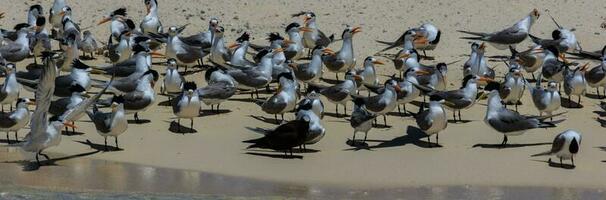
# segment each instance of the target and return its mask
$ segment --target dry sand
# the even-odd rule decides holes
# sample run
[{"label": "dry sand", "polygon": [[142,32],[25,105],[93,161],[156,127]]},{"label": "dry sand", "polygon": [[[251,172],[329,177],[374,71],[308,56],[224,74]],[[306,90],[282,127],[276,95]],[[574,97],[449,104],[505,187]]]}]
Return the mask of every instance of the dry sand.
[{"label": "dry sand", "polygon": [[[469,185],[480,186],[531,186],[593,188],[606,187],[605,176],[606,159],[604,130],[596,120],[599,100],[583,97],[583,109],[560,109],[569,112],[564,116],[568,119],[556,128],[532,130],[521,136],[509,137],[510,149],[491,148],[490,144],[500,144],[503,136],[482,123],[485,112],[484,101],[463,113],[463,118],[471,121],[467,123],[448,124],[448,128],[439,135],[442,148],[427,148],[426,143],[408,135],[407,130],[415,124],[411,117],[388,116],[389,128],[375,128],[369,134],[370,150],[357,150],[345,144],[352,132],[347,119],[326,116],[323,121],[328,134],[318,144],[308,147],[319,152],[302,154],[304,159],[284,159],[246,154],[245,145],[241,141],[260,136],[246,128],[270,128],[276,125],[251,117],[274,118],[261,112],[257,105],[237,100],[249,98],[246,93],[222,104],[222,109],[228,109],[227,113],[217,115],[207,112],[201,117],[195,119],[196,134],[177,134],[168,130],[170,122],[174,120],[170,107],[155,105],[139,116],[152,122],[143,124],[131,124],[127,132],[120,137],[120,144],[124,151],[98,153],[86,156],[93,159],[116,161],[169,168],[193,170],[240,177],[299,184],[320,185],[337,185],[355,188],[394,188],[436,185],[453,186]],[[597,50],[602,48],[605,31],[599,27],[604,19],[600,14],[605,8],[601,1],[532,1],[434,1],[335,1],[328,3],[321,1],[199,1],[188,0],[172,1],[159,0],[161,20],[165,26],[191,24],[184,33],[190,34],[207,29],[207,21],[212,16],[217,16],[227,31],[226,36],[232,42],[238,35],[240,30],[251,31],[256,43],[263,43],[266,32],[282,32],[286,24],[300,20],[289,15],[304,10],[313,10],[318,16],[319,27],[325,32],[340,35],[345,24],[362,26],[363,32],[354,37],[354,49],[359,62],[383,47],[373,41],[377,39],[395,40],[403,31],[422,22],[432,22],[444,32],[438,50],[428,53],[443,62],[462,61],[449,66],[449,89],[460,86],[462,64],[470,52],[468,42],[457,38],[462,36],[454,30],[492,31],[506,27],[525,16],[535,7],[542,11],[548,8],[561,25],[578,30],[574,33],[585,50]],[[567,129],[577,129],[584,137],[574,171],[547,166],[547,157],[530,158],[530,155],[548,150],[554,136]],[[144,14],[142,1],[103,0],[99,1],[68,1],[82,27],[94,26],[101,16],[120,6],[126,6],[131,17],[138,23]],[[64,136],[61,145],[47,150],[53,154],[74,155],[92,151],[91,147],[78,142],[89,140],[97,144],[103,144],[103,138],[96,133],[92,124],[85,118],[77,124],[82,135]],[[2,28],[8,28],[19,22],[25,22],[27,7],[40,1],[2,0],[3,10],[8,17],[1,20]],[[548,37],[555,26],[544,13],[532,30],[535,35]],[[520,111],[524,114],[538,114],[526,93]],[[109,27],[105,25],[90,29],[99,38],[107,38]],[[389,63],[379,69],[381,74],[388,75],[395,73],[393,66]],[[490,62],[498,71],[501,77],[505,68],[503,62]],[[498,51],[490,46],[487,55],[508,55],[509,51]],[[185,76],[203,85],[202,73]],[[325,101],[327,112],[334,112],[334,105]],[[47,11],[53,2],[49,0],[41,3]],[[18,69],[23,69],[31,60],[18,63]],[[104,61],[98,60],[85,62],[94,65]],[[157,103],[165,101],[167,97],[159,96]],[[23,130],[19,132],[21,139],[29,130]],[[164,71],[164,66],[153,66],[158,71]],[[5,157],[1,157],[0,161],[15,161]],[[339,50],[340,42],[330,47]],[[326,72],[325,77],[332,78],[334,74]],[[286,119],[294,119],[293,114],[287,114]],[[408,106],[411,110],[416,111],[418,107]],[[527,41],[519,49],[528,45]],[[589,89],[591,95],[596,91]]]}]

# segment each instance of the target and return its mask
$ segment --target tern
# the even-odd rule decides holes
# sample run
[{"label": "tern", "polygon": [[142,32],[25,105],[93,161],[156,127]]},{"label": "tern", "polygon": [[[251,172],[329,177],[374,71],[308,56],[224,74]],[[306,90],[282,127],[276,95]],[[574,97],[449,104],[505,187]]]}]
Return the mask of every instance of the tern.
[{"label": "tern", "polygon": [[510,67],[508,72],[505,76],[503,83],[499,86],[499,93],[505,105],[515,105],[515,110],[517,111],[518,106],[521,102],[520,101],[523,95],[524,91],[526,87],[526,81],[521,73],[519,65],[518,66],[513,59],[510,64],[509,63]]},{"label": "tern", "polygon": [[[73,84],[75,85],[70,86],[69,90],[71,91],[71,96],[69,97],[60,98],[56,100],[51,102],[51,104],[49,108],[49,113],[53,115],[54,116],[60,116],[62,115],[69,110],[74,108],[80,103],[84,100],[84,96],[86,93],[86,89],[81,86],[77,84]],[[76,119],[76,120],[80,118],[80,116],[79,115]],[[66,134],[68,131],[67,126],[66,128]],[[75,132],[74,128],[71,133]],[[76,124],[71,124],[74,125]]]},{"label": "tern", "polygon": [[35,24],[34,29],[34,34],[32,38],[30,39],[31,44],[30,47],[34,56],[34,62],[37,66],[37,61],[36,57],[37,57],[41,56],[42,52],[51,50],[51,43],[48,31],[44,28],[46,21],[46,20],[43,16],[39,16],[36,21]]},{"label": "tern", "polygon": [[540,117],[532,117],[520,115],[519,113],[504,108],[501,102],[501,99],[497,90],[492,90],[488,96],[488,104],[485,117],[484,122],[493,129],[504,135],[503,140],[501,144],[504,148],[507,144],[508,136],[516,136],[522,134],[528,130],[538,128],[542,128],[555,127],[555,125],[551,123],[543,122],[546,118],[550,118],[556,115],[551,115]]},{"label": "tern", "polygon": [[213,109],[216,104],[216,111],[218,114],[220,107],[221,103],[226,101],[237,93],[237,89],[234,85],[227,82],[216,82],[214,83],[210,83],[207,86],[197,89],[197,92],[202,102],[207,105],[211,105],[211,112]]},{"label": "tern", "polygon": [[161,33],[163,32],[163,28],[158,16],[158,4],[157,0],[144,0],[144,1],[146,8],[147,13],[140,24],[140,28],[142,33],[144,34],[151,33]]},{"label": "tern", "polygon": [[254,66],[253,62],[246,59],[247,52],[250,45],[250,35],[248,32],[244,32],[240,37],[236,39],[236,42],[230,45],[229,46],[230,49],[235,49],[231,57],[230,62],[231,65],[241,67]]},{"label": "tern", "polygon": [[3,113],[4,111],[4,105],[9,104],[10,106],[11,112],[12,110],[12,104],[17,100],[18,100],[20,92],[22,86],[21,85],[17,80],[16,73],[15,74],[16,68],[15,64],[10,63],[5,67],[6,73],[6,78],[4,79],[4,83],[0,87],[0,105],[2,109]]},{"label": "tern", "polygon": [[167,62],[167,66],[163,81],[161,87],[161,93],[166,94],[169,96],[169,102],[170,100],[170,96],[176,94],[181,93],[183,89],[183,84],[185,83],[185,79],[181,76],[177,70],[176,61],[175,59],[169,59]]},{"label": "tern", "polygon": [[335,113],[338,118],[339,114],[338,109],[338,105],[344,105],[344,113],[347,113],[347,102],[353,98],[350,96],[356,94],[357,88],[356,81],[361,81],[361,77],[352,73],[346,73],[344,81],[338,84],[328,87],[324,87],[310,83],[308,89],[311,90],[316,91],[324,96],[331,102],[335,103]]},{"label": "tern", "polygon": [[[590,87],[592,87],[596,88],[596,92],[598,96],[598,98],[600,98],[599,87],[604,87],[606,92],[606,45],[602,50],[601,57],[601,64],[595,67],[585,73],[585,77],[587,82]],[[606,95],[605,91],[604,95]]]},{"label": "tern", "polygon": [[347,27],[343,32],[342,36],[343,42],[341,49],[334,55],[329,55],[323,56],[322,60],[325,65],[330,71],[335,72],[336,77],[338,81],[338,73],[345,72],[355,67],[356,62],[354,54],[353,43],[353,38],[354,34],[361,32],[361,27]]},{"label": "tern", "polygon": [[198,117],[200,114],[201,102],[199,96],[197,92],[197,85],[193,82],[185,82],[183,85],[183,89],[181,94],[174,99],[172,106],[173,112],[177,118],[177,124],[181,133],[181,129],[180,120],[181,118],[190,119],[190,129],[193,130],[193,118]]},{"label": "tern", "polygon": [[373,126],[373,122],[376,118],[376,115],[370,112],[366,109],[364,100],[359,98],[356,99],[354,99],[354,108],[351,115],[350,122],[351,127],[355,129],[354,130],[352,140],[352,144],[356,144],[355,136],[357,132],[363,132],[365,135],[364,139],[362,143],[363,145],[366,141],[367,137],[367,133],[371,130]]},{"label": "tern", "polygon": [[[127,114],[134,113],[134,120],[139,124],[140,120],[138,113],[146,110],[150,106],[154,103],[155,99],[155,92],[153,88],[159,76],[158,71],[150,70],[139,76],[137,79],[128,81],[128,83],[134,83],[134,89],[128,92],[117,92],[122,95],[124,99],[124,107]],[[114,84],[112,80],[108,83],[104,83],[104,87],[111,89],[113,87],[119,87],[118,84]],[[99,104],[108,106],[111,105],[112,97],[99,102]],[[114,81],[117,83],[123,80]],[[129,85],[128,88],[133,87]]]},{"label": "tern", "polygon": [[314,91],[310,91],[306,94],[305,98],[301,99],[297,105],[299,107],[304,105],[311,104],[312,108],[311,109],[314,113],[322,119],[324,116],[324,105],[321,99],[320,98],[320,94],[319,94]]},{"label": "tern", "polygon": [[[553,81],[559,84],[563,81],[564,77],[564,72],[568,68],[565,66],[569,65],[560,52],[554,47],[548,47],[546,53],[542,68],[542,76],[548,80]],[[561,61],[557,58],[560,58],[564,61]]]},{"label": "tern", "polygon": [[[414,31],[410,30],[404,33],[402,37],[403,39],[403,49],[397,53],[392,61],[393,61],[395,69],[400,71],[400,73],[407,71],[408,68],[412,68],[420,66],[419,62],[420,58],[417,52],[414,48],[414,44],[418,42],[423,42],[423,37]],[[400,78],[402,78],[402,74],[400,74]]]},{"label": "tern", "polygon": [[304,53],[303,51],[304,47],[303,40],[301,33],[302,32],[311,32],[312,30],[306,27],[303,27],[298,23],[295,22],[288,25],[285,30],[289,37],[289,41],[293,42],[292,43],[288,45],[284,52],[287,60],[294,60],[294,61],[298,60],[302,57]]},{"label": "tern", "polygon": [[181,66],[192,66],[196,64],[198,60],[199,60],[206,56],[207,54],[202,47],[196,46],[192,44],[186,40],[181,40],[184,39],[178,36],[183,31],[185,27],[178,28],[174,26],[170,26],[168,30],[167,37],[166,53],[165,54],[167,58],[171,58],[176,59],[178,64]]},{"label": "tern", "polygon": [[264,101],[256,101],[261,107],[263,111],[269,114],[274,114],[275,119],[277,124],[279,122],[276,115],[280,114],[282,116],[282,120],[284,120],[284,113],[294,110],[295,106],[296,106],[297,94],[296,84],[293,76],[289,73],[286,73],[279,75],[278,79],[280,83],[278,89],[275,94],[270,97]]},{"label": "tern", "polygon": [[539,45],[535,45],[535,46],[525,51],[521,52],[517,52],[514,48],[510,48],[512,55],[513,56],[517,57],[516,62],[520,64],[526,72],[530,73],[534,79],[532,80],[536,80],[534,72],[535,72],[540,69],[543,65],[545,58],[547,54],[545,50],[540,46]]},{"label": "tern", "polygon": [[377,73],[375,67],[375,65],[384,65],[384,63],[371,56],[369,56],[364,60],[364,64],[362,69],[360,69],[356,70],[356,74],[361,76],[363,80],[362,83],[367,86],[371,86],[371,87],[379,85],[379,81],[377,77]]},{"label": "tern", "polygon": [[87,52],[88,53],[90,54],[90,58],[94,58],[94,53],[97,52],[99,47],[98,46],[97,41],[93,34],[89,31],[88,30],[83,32],[83,37],[78,46],[82,52],[83,56],[85,56]]},{"label": "tern", "polygon": [[[565,159],[567,160],[570,159],[573,167],[575,167],[574,162],[574,157],[579,151],[582,138],[581,139],[581,134],[576,131],[572,130],[567,130],[558,134],[554,139],[551,150],[546,152],[533,155],[531,156],[543,156],[554,155],[560,159],[560,165],[564,166],[563,165],[562,160]],[[551,159],[549,159],[549,163],[551,163]]]},{"label": "tern", "polygon": [[316,46],[312,51],[312,55],[311,59],[309,63],[303,63],[299,64],[291,63],[291,67],[294,71],[297,80],[301,81],[305,83],[313,82],[317,82],[321,78],[323,73],[323,69],[322,56],[325,54],[335,53],[331,49],[319,46]]},{"label": "tern", "polygon": [[414,69],[408,69],[404,74],[404,80],[398,83],[398,85],[400,89],[398,92],[397,100],[398,104],[398,113],[401,114],[400,104],[404,107],[404,112],[407,112],[406,105],[408,103],[410,103],[421,95],[421,91],[414,84],[418,85],[419,83],[417,79],[417,75]]},{"label": "tern", "polygon": [[63,9],[63,8],[67,6],[66,1],[64,0],[54,0],[54,2],[50,10],[49,15],[49,21],[53,28],[54,29],[58,29],[62,28],[62,18],[64,14]]},{"label": "tern", "polygon": [[334,35],[326,36],[319,28],[316,21],[317,18],[315,13],[311,12],[301,12],[291,15],[295,17],[303,16],[304,23],[304,27],[308,29],[308,30],[304,32],[303,37],[303,43],[305,48],[312,49],[317,46],[329,47],[327,46],[334,41]]},{"label": "tern", "polygon": [[415,49],[424,51],[423,52],[425,58],[426,56],[427,58],[426,51],[431,50],[435,50],[435,49],[439,43],[441,38],[441,31],[434,25],[430,23],[424,23],[415,30],[420,33],[426,39],[422,42],[415,43]]},{"label": "tern", "polygon": [[385,115],[389,112],[393,111],[398,105],[397,100],[398,92],[400,88],[397,81],[393,79],[389,79],[384,84],[384,88],[383,92],[377,95],[368,97],[357,97],[363,99],[366,109],[372,113],[378,116],[382,115],[384,120],[384,125],[387,126],[386,119]]},{"label": "tern", "polygon": [[86,111],[86,113],[91,120],[94,124],[98,134],[104,137],[105,143],[105,149],[108,150],[107,141],[107,137],[114,137],[115,141],[115,146],[118,150],[118,136],[125,132],[128,127],[128,122],[125,115],[124,104],[124,98],[120,96],[112,98],[111,112],[101,112],[94,104],[92,111]]},{"label": "tern", "polygon": [[22,129],[29,123],[30,119],[30,112],[27,105],[33,105],[33,102],[26,98],[22,98],[17,101],[15,111],[9,112],[8,113],[2,112],[0,114],[0,131],[6,132],[7,136],[7,141],[10,145],[11,142],[9,136],[9,132],[15,132],[15,141],[18,142],[18,130]]},{"label": "tern", "polygon": [[0,48],[0,54],[6,61],[15,63],[23,60],[29,56],[30,52],[30,40],[28,36],[29,33],[32,28],[29,24],[23,23],[22,24],[18,24],[13,28],[17,33],[17,39],[14,41],[9,40],[5,40],[3,45]]},{"label": "tern", "polygon": [[471,47],[472,51],[469,58],[463,66],[464,76],[471,75],[479,76],[484,77],[494,78],[495,74],[494,70],[489,68],[487,60],[484,55],[485,51],[485,44],[472,43]]},{"label": "tern", "polygon": [[212,43],[210,51],[209,60],[214,64],[219,65],[225,67],[227,66],[226,63],[231,60],[231,54],[229,50],[225,44],[224,33],[225,29],[221,26],[215,28],[213,36]]},{"label": "tern", "polygon": [[306,140],[303,144],[303,148],[305,149],[307,145],[315,144],[321,140],[325,135],[326,130],[323,126],[321,122],[321,117],[314,112],[314,101],[307,101],[303,104],[299,104],[295,116],[295,120],[300,120],[309,119],[309,123],[308,132]]},{"label": "tern", "polygon": [[551,115],[555,111],[560,108],[561,104],[561,99],[559,91],[556,83],[552,81],[549,82],[546,89],[543,89],[540,85],[541,80],[541,76],[539,76],[539,80],[537,80],[536,86],[532,87],[527,81],[525,86],[529,89],[534,105],[539,110],[539,114],[541,117],[543,112],[547,113],[547,115]]},{"label": "tern", "polygon": [[462,39],[475,40],[479,40],[488,42],[498,49],[502,50],[506,49],[510,46],[514,48],[518,44],[527,38],[529,34],[530,30],[532,26],[540,16],[539,10],[533,9],[526,17],[521,20],[517,22],[512,26],[497,32],[489,33],[474,32],[458,30],[460,32],[467,34],[474,35],[470,37],[461,37]]},{"label": "tern", "polygon": [[[256,66],[243,69],[236,69],[228,70],[227,72],[232,78],[238,82],[238,87],[241,89],[250,90],[254,90],[258,99],[258,94],[257,89],[262,88],[268,85],[272,80],[272,58],[275,53],[283,51],[280,47],[279,49],[267,50],[263,50],[258,53],[255,57],[260,57],[261,62]],[[253,93],[251,93],[251,98],[253,98]]]},{"label": "tern", "polygon": [[432,146],[430,138],[432,134],[436,134],[436,145],[439,145],[439,132],[440,132],[446,129],[448,123],[447,118],[446,112],[440,101],[434,97],[430,97],[429,107],[426,111],[423,107],[423,103],[418,113],[414,115],[417,125],[427,136],[428,142],[430,147]]},{"label": "tern", "polygon": [[[433,99],[442,99],[444,100],[443,104],[449,109],[453,110],[453,118],[455,123],[458,121],[462,121],[461,116],[461,111],[469,108],[473,106],[477,100],[476,99],[478,92],[478,88],[479,82],[492,82],[493,80],[489,78],[472,75],[469,75],[464,78],[461,89],[446,91],[441,91],[425,92],[431,95],[438,96]],[[457,113],[457,110],[459,119],[457,120],[455,113]]]},{"label": "tern", "polygon": [[90,76],[91,67],[81,62],[81,61],[77,59],[73,61],[73,65],[70,74],[60,76],[55,79],[55,83],[56,87],[54,93],[55,96],[62,97],[66,97],[71,95],[72,93],[69,89],[71,86],[76,84],[82,87],[86,90],[90,89],[92,83]]},{"label": "tern", "polygon": [[261,138],[243,141],[245,143],[253,143],[247,147],[247,149],[254,148],[261,148],[270,149],[278,151],[284,151],[286,156],[289,151],[292,157],[292,151],[294,147],[300,146],[306,142],[309,130],[310,119],[306,117],[302,117],[302,120],[293,120],[279,126],[273,130],[267,130],[265,135]]},{"label": "tern", "polygon": [[564,93],[568,96],[568,100],[569,106],[571,106],[572,96],[574,95],[578,96],[578,101],[577,103],[580,108],[581,106],[581,96],[585,94],[587,82],[585,78],[588,63],[586,65],[578,67],[574,70],[566,69],[565,73],[564,82]]},{"label": "tern", "polygon": [[113,38],[117,41],[119,41],[119,37],[123,31],[130,31],[134,29],[135,28],[134,24],[131,20],[127,18],[127,12],[126,8],[122,7],[124,8],[119,8],[111,12],[100,20],[97,25],[100,25],[111,21],[110,27],[110,31]]}]

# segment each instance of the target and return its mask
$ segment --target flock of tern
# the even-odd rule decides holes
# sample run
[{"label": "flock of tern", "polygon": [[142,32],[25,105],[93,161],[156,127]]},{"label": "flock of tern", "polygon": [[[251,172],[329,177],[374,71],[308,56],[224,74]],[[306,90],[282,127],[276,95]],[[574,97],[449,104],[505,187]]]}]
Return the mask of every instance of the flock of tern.
[{"label": "flock of tern", "polygon": [[[0,130],[8,133],[15,132],[15,140],[25,151],[35,153],[37,163],[47,148],[60,144],[62,129],[75,128],[75,121],[87,115],[107,144],[107,137],[115,137],[115,147],[119,145],[117,137],[128,130],[127,115],[134,114],[135,120],[158,99],[154,88],[161,74],[152,69],[152,59],[166,58],[166,69],[161,81],[161,93],[167,95],[181,130],[180,119],[189,119],[192,128],[203,104],[210,105],[213,110],[234,95],[248,91],[253,102],[259,105],[259,110],[273,116],[279,126],[272,130],[260,130],[265,134],[261,138],[243,141],[250,144],[249,148],[265,148],[292,153],[293,148],[314,144],[321,140],[326,131],[322,124],[325,108],[322,98],[335,104],[336,117],[348,117],[353,130],[353,137],[348,144],[355,146],[364,145],[369,131],[378,124],[377,119],[382,116],[385,127],[387,123],[385,115],[397,109],[415,118],[418,126],[429,138],[434,134],[437,145],[439,133],[447,128],[450,111],[455,123],[462,119],[461,112],[487,98],[485,120],[486,125],[503,134],[502,146],[506,146],[510,136],[520,135],[531,129],[553,127],[563,120],[553,120],[566,112],[560,110],[562,90],[568,97],[578,96],[578,105],[588,86],[598,89],[606,86],[606,48],[599,53],[582,51],[573,31],[560,26],[553,32],[551,39],[544,39],[531,35],[531,28],[541,15],[536,9],[510,27],[496,32],[484,33],[460,30],[466,40],[472,40],[470,57],[462,66],[464,76],[460,89],[447,90],[447,74],[453,63],[423,64],[421,58],[428,58],[427,52],[438,48],[442,32],[435,26],[429,23],[407,30],[395,41],[376,41],[388,46],[378,52],[400,49],[391,60],[398,72],[381,83],[374,65],[386,65],[371,55],[361,62],[355,60],[355,35],[361,32],[363,28],[347,26],[340,36],[321,32],[317,15],[309,11],[298,13],[291,16],[304,18],[302,24],[294,22],[285,27],[286,38],[276,32],[268,34],[268,44],[253,44],[249,33],[245,32],[230,45],[218,18],[210,18],[208,30],[189,36],[180,34],[188,25],[164,27],[158,14],[157,0],[143,0],[148,13],[138,25],[130,19],[125,8],[119,8],[104,16],[98,25],[108,23],[111,31],[106,44],[102,44],[90,31],[82,31],[65,0],[55,0],[48,14],[40,5],[31,6],[27,15],[27,23],[16,24],[13,31],[1,30],[2,42],[0,49],[4,81],[0,91]],[[572,129],[555,136],[552,149],[539,155],[555,155],[560,159],[572,159],[579,150],[582,135]],[[502,50],[509,49],[512,54],[504,60],[509,70],[501,81],[496,80],[495,71],[489,67],[485,51],[488,44]],[[517,112],[517,106],[527,89],[540,115],[528,116]],[[190,67],[203,67],[206,86],[200,87],[182,75]],[[603,61],[594,68],[568,61],[566,54]],[[99,54],[111,61],[103,66],[89,66],[81,58],[94,59]],[[35,66],[23,71],[17,71],[16,63],[34,57]],[[324,84],[321,79],[327,71],[335,74],[337,81],[332,84]],[[526,50],[518,50],[515,46],[528,38],[536,45]],[[19,142],[17,132],[29,124],[30,132]],[[23,89],[33,92],[36,99],[20,98]],[[259,98],[259,90],[275,91],[266,98]],[[412,112],[406,107],[415,101],[419,106],[418,112]],[[284,115],[295,112],[295,120],[284,122]],[[535,85],[524,78],[523,71],[532,75]],[[336,45],[335,41],[342,41],[338,52],[328,48]],[[365,133],[364,140],[355,140],[357,132]],[[87,94],[93,88],[101,88],[93,97]],[[93,79],[90,74],[97,74],[107,80]],[[354,106],[348,116],[347,106],[352,101]],[[31,115],[28,107],[34,103],[36,107]],[[506,107],[515,105],[515,111]]]}]

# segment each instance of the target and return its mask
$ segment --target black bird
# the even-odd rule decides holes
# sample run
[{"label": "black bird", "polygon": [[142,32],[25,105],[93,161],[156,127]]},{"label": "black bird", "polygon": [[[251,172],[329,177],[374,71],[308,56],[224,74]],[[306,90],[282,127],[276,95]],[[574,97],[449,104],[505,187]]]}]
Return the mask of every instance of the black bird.
[{"label": "black bird", "polygon": [[278,151],[284,151],[286,156],[287,151],[289,151],[292,157],[292,150],[293,148],[304,144],[307,138],[307,135],[309,131],[309,123],[310,119],[304,117],[302,120],[294,120],[279,126],[276,129],[267,131],[265,136],[261,138],[244,141],[242,142],[247,143],[253,143],[246,149],[255,148],[259,148],[270,149]]}]

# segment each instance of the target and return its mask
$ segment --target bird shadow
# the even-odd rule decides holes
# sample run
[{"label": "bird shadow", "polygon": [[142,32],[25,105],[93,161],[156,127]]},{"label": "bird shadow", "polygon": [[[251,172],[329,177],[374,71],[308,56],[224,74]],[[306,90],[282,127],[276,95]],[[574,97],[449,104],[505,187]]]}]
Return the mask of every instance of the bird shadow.
[{"label": "bird shadow", "polygon": [[71,155],[57,158],[53,158],[49,160],[44,160],[40,161],[40,164],[34,161],[34,162],[22,160],[18,161],[14,161],[4,162],[7,163],[17,163],[21,165],[22,167],[22,171],[28,172],[32,171],[36,171],[40,169],[41,166],[57,166],[56,162],[66,160],[82,157],[89,156],[101,152],[97,150],[93,151],[79,154]]},{"label": "bird shadow", "polygon": [[596,118],[596,121],[600,123],[601,126],[606,128],[606,120],[600,118]]},{"label": "bird shadow", "polygon": [[542,160],[532,160],[538,162],[542,162],[547,163],[549,167],[556,168],[566,169],[570,170],[575,168],[577,167],[571,164],[566,164],[554,162],[552,162],[551,158],[546,161]]},{"label": "bird shadow", "polygon": [[74,141],[76,142],[85,145],[89,146],[92,149],[103,152],[108,152],[123,151],[123,149],[113,146],[108,145],[106,149],[105,144],[101,144],[93,143],[89,140],[88,139],[85,141]]},{"label": "bird shadow", "polygon": [[341,80],[331,79],[321,78],[320,80],[326,83],[331,84],[333,85],[338,84],[342,82]]},{"label": "bird shadow", "polygon": [[68,131],[63,130],[61,133],[63,134],[61,135],[68,136],[76,136],[83,135],[86,133],[75,131],[76,132]]},{"label": "bird shadow", "polygon": [[569,97],[561,97],[561,106],[565,108],[576,108],[578,109],[583,108],[583,105],[580,104],[576,102],[572,101],[570,101]]},{"label": "bird shadow", "polygon": [[[359,150],[373,150],[369,148],[369,144],[366,142],[359,140],[352,140],[348,138],[346,142],[346,145],[357,148]],[[372,140],[368,140],[366,141],[370,141]]]},{"label": "bird shadow", "polygon": [[91,60],[95,60],[97,59],[88,55],[85,55],[81,56],[83,55],[79,56],[80,61],[81,60],[85,60],[87,61]]},{"label": "bird shadow", "polygon": [[397,137],[391,140],[367,140],[367,142],[378,142],[378,144],[370,146],[354,147],[355,148],[344,149],[347,151],[353,150],[356,151],[364,149],[367,150],[371,150],[376,149],[393,147],[404,146],[408,144],[412,144],[422,148],[427,148],[442,147],[441,145],[420,140],[423,138],[428,137],[421,129],[412,126],[408,126],[406,132],[407,134],[403,136]]},{"label": "bird shadow", "polygon": [[130,124],[146,124],[151,122],[151,120],[145,119],[136,120],[132,119],[134,120],[127,120],[127,123]]},{"label": "bird shadow", "polygon": [[386,115],[398,117],[407,117],[412,116],[409,112],[405,111],[403,112],[390,112],[386,113]]},{"label": "bird shadow", "polygon": [[44,66],[45,65],[32,63],[26,66],[26,70],[30,71],[33,70],[40,69],[44,67]]},{"label": "bird shadow", "polygon": [[188,68],[188,71],[182,71],[178,73],[182,76],[186,76],[190,75],[204,71],[204,69],[191,70],[191,68]]},{"label": "bird shadow", "polygon": [[254,98],[256,99],[246,98],[231,98],[227,100],[231,101],[244,102],[249,103],[253,103],[257,101],[259,99]]},{"label": "bird shadow", "polygon": [[584,95],[588,98],[593,99],[602,99],[606,98],[606,97],[602,95],[598,96],[599,95],[591,93],[587,93]]},{"label": "bird shadow", "polygon": [[161,106],[172,106],[172,101],[167,100],[165,101],[160,102],[156,105]]},{"label": "bird shadow", "polygon": [[231,112],[233,111],[225,109],[221,110],[212,110],[206,109],[208,110],[200,110],[202,111],[199,115],[199,117],[211,116],[215,115],[226,114]]},{"label": "bird shadow", "polygon": [[372,126],[373,128],[382,129],[387,129],[392,128],[392,126],[379,123],[373,123]]},{"label": "bird shadow", "polygon": [[246,152],[245,154],[257,156],[273,158],[288,159],[303,159],[303,156],[299,155],[292,155],[284,154],[268,153],[250,152]]},{"label": "bird shadow", "polygon": [[344,114],[339,114],[327,112],[324,112],[325,117],[326,116],[329,116],[335,118],[340,118],[347,117],[350,115]]},{"label": "bird shadow", "polygon": [[173,133],[179,134],[183,134],[190,133],[190,134],[197,133],[197,130],[193,129],[189,127],[186,127],[177,123],[176,121],[171,121],[168,130]]},{"label": "bird shadow", "polygon": [[447,119],[448,123],[459,124],[459,123],[464,124],[469,123],[474,121],[472,120],[455,120],[457,121],[453,120],[448,120]]},{"label": "bird shadow", "polygon": [[249,117],[251,117],[255,119],[266,123],[273,124],[279,124],[284,121],[279,119],[278,120],[277,122],[275,119],[276,118],[269,118],[261,116],[249,115]]},{"label": "bird shadow", "polygon": [[479,148],[496,149],[515,148],[526,147],[533,146],[550,145],[553,143],[549,142],[546,142],[542,143],[535,143],[517,144],[507,144],[504,146],[501,144],[476,144],[472,146],[472,148],[481,147]]},{"label": "bird shadow", "polygon": [[10,143],[9,140],[5,139],[0,139],[0,143],[4,143],[9,144],[6,146],[18,146],[19,142],[20,142],[22,141],[18,141],[10,140]]},{"label": "bird shadow", "polygon": [[595,147],[603,151],[606,151],[606,146],[602,146],[598,147]]}]

